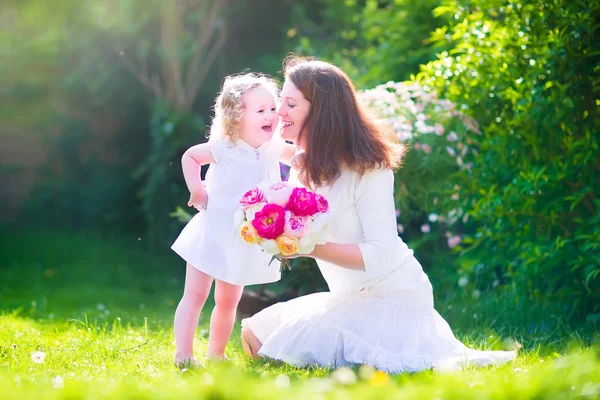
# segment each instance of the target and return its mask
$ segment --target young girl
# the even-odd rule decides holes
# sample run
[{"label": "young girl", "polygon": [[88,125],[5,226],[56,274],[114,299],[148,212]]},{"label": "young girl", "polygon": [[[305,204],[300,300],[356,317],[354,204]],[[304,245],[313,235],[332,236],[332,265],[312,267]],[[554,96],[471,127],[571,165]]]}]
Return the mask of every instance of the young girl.
[{"label": "young girl", "polygon": [[[206,355],[207,359],[226,359],[225,348],[233,328],[237,307],[244,285],[273,282],[280,279],[279,262],[269,263],[271,258],[258,247],[245,243],[234,225],[234,214],[239,205],[239,200],[244,193],[261,182],[280,180],[279,157],[290,158],[294,149],[277,135],[273,136],[278,125],[277,104],[278,87],[272,79],[253,74],[226,77],[221,91],[216,100],[214,117],[208,142],[191,147],[182,157],[183,172],[190,195],[188,206],[194,207],[199,211],[185,227],[171,248],[187,262],[184,293],[175,313],[174,330],[176,343],[175,364],[180,366],[198,363],[193,354],[193,341],[200,314],[215,278],[215,307],[211,317],[208,350]],[[205,188],[200,177],[200,166],[210,163]]]}]

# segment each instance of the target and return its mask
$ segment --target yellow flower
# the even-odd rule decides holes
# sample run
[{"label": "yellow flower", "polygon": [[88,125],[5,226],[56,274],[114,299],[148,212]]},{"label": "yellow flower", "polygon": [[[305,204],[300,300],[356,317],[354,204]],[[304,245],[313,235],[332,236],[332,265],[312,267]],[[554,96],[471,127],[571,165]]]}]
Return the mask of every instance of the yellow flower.
[{"label": "yellow flower", "polygon": [[252,244],[260,243],[261,239],[256,230],[249,222],[245,222],[241,225],[240,229],[240,233],[242,237],[247,243]]},{"label": "yellow flower", "polygon": [[372,385],[379,386],[383,386],[387,385],[390,381],[390,376],[384,372],[380,371],[375,371],[371,377],[370,377],[369,381]]},{"label": "yellow flower", "polygon": [[282,255],[287,256],[297,253],[300,247],[299,243],[298,238],[290,236],[284,235],[280,235],[276,240],[278,248]]}]

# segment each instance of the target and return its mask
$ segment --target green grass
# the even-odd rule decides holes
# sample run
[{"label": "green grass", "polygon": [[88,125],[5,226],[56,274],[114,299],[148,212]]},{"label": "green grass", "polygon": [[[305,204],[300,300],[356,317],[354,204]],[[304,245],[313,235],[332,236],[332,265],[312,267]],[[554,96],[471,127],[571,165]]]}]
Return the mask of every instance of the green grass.
[{"label": "green grass", "polygon": [[[503,348],[507,341],[516,340],[524,345],[516,361],[500,367],[472,368],[452,373],[426,371],[395,376],[376,374],[366,368],[336,371],[320,368],[295,368],[279,363],[249,360],[242,351],[238,323],[227,351],[231,363],[211,364],[202,369],[181,372],[172,365],[173,344],[172,316],[183,287],[183,263],[173,254],[148,255],[144,250],[143,240],[68,233],[2,233],[0,237],[0,394],[1,399],[80,399],[210,398],[214,399],[253,398],[261,399],[384,398],[451,399],[550,398],[600,398],[600,367],[596,327],[591,325],[569,326],[560,314],[548,306],[528,304],[513,294],[500,292],[473,297],[472,291],[458,288],[455,283],[431,276],[436,292],[436,307],[449,322],[460,339],[477,348]],[[199,358],[206,351],[209,312],[204,312],[195,344]],[[42,363],[33,363],[31,355],[39,350],[47,355]],[[213,309],[208,303],[205,310]]]}]

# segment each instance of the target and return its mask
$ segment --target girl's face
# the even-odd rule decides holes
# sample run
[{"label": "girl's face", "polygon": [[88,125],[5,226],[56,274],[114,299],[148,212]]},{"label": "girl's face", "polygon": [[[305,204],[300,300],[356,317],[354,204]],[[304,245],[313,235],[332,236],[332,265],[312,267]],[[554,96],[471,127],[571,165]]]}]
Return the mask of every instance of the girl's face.
[{"label": "girl's face", "polygon": [[281,119],[282,131],[281,137],[285,140],[290,141],[300,145],[303,145],[297,142],[299,136],[308,116],[310,108],[310,102],[306,100],[302,93],[293,83],[290,79],[286,79],[281,92],[281,104],[277,113]]},{"label": "girl's face", "polygon": [[270,91],[263,87],[259,86],[251,89],[242,95],[242,101],[244,109],[243,116],[240,121],[239,132],[239,137],[253,147],[258,147],[265,142],[270,140],[277,127],[278,117],[277,119],[276,99]]}]

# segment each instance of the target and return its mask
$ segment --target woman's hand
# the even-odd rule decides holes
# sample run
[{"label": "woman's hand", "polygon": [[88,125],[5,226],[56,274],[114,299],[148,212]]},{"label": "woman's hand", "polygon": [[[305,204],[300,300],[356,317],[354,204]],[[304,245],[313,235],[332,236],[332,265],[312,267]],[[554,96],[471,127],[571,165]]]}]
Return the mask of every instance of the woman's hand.
[{"label": "woman's hand", "polygon": [[189,207],[193,207],[200,211],[201,210],[205,210],[207,206],[208,200],[208,195],[206,191],[207,190],[197,190],[199,191],[195,191],[190,194],[190,198],[187,204]]}]

